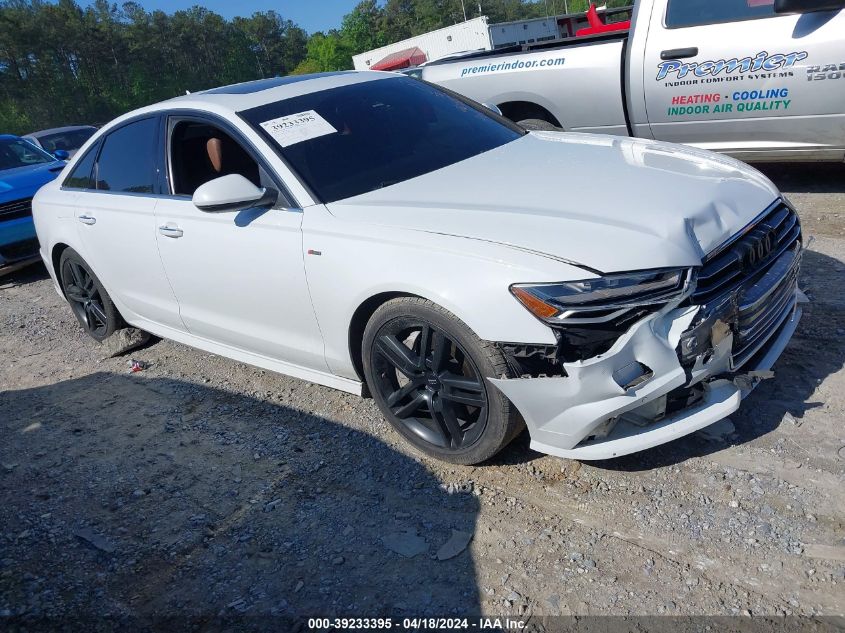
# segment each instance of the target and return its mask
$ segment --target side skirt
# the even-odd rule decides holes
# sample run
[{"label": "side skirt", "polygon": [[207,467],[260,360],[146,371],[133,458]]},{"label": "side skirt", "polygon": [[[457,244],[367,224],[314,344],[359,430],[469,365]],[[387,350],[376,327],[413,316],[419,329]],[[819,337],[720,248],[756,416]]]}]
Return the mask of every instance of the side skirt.
[{"label": "side skirt", "polygon": [[356,395],[361,396],[363,386],[361,382],[288,363],[215,342],[180,331],[143,319],[133,315],[131,321],[127,319],[127,323],[133,326],[149,332],[161,338],[172,340],[198,349],[264,369]]}]

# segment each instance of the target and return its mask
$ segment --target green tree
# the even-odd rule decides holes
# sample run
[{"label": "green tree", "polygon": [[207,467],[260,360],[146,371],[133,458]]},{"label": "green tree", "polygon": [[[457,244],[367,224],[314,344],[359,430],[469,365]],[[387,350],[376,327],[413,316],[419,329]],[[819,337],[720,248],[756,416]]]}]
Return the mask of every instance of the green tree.
[{"label": "green tree", "polygon": [[[22,133],[53,126],[81,123],[102,123],[131,109],[175,96],[228,83],[295,73],[332,71],[352,68],[352,55],[464,20],[460,0],[362,0],[342,20],[339,29],[307,35],[301,28],[273,10],[228,20],[200,6],[170,14],[158,10],[149,12],[139,2],[131,1],[121,5],[101,0],[83,8],[74,0],[0,0],[0,132]],[[481,10],[493,23],[563,12],[563,0],[481,0]],[[478,0],[464,0],[468,18],[478,15]],[[587,9],[588,0],[567,0],[570,11]],[[629,0],[608,0],[608,6],[625,6]]]},{"label": "green tree", "polygon": [[254,60],[255,69],[260,76],[264,77],[289,74],[306,56],[307,36],[304,31],[289,20],[284,19],[273,10],[263,13],[255,13],[249,18],[236,17],[233,21],[233,26],[237,32],[245,38],[245,42]]},{"label": "green tree", "polygon": [[344,16],[340,31],[340,36],[345,47],[351,51],[360,52],[380,47],[387,43],[388,34],[382,30],[384,19],[382,10],[375,0],[363,0],[348,14]]},{"label": "green tree", "polygon": [[323,72],[350,69],[352,68],[351,54],[339,32],[334,30],[325,34],[318,32],[312,35],[308,40],[306,61],[309,72]]},{"label": "green tree", "polygon": [[0,131],[22,133],[50,126],[78,123],[102,123],[127,110],[192,91],[229,83],[287,74],[306,58],[308,35],[294,23],[271,11],[229,21],[201,6],[169,14],[159,11],[148,12],[137,2],[126,2],[121,6],[101,0],[83,9],[73,0],[0,0]]}]

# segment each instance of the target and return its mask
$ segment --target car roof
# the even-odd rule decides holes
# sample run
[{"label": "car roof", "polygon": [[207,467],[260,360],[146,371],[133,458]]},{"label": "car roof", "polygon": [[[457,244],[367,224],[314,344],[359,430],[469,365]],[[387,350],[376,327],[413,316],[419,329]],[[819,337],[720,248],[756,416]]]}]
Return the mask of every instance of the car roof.
[{"label": "car roof", "polygon": [[339,71],[300,75],[293,75],[253,81],[216,88],[172,99],[169,103],[181,101],[200,100],[240,111],[283,100],[308,94],[324,91],[343,86],[388,78],[395,74],[375,71]]},{"label": "car roof", "polygon": [[[339,71],[264,79],[225,86],[179,96],[125,113],[101,127],[98,134],[94,134],[93,142],[125,122],[139,117],[155,115],[164,111],[192,110],[215,114],[226,117],[257,107],[291,98],[344,86],[357,84],[378,80],[403,77],[392,72],[372,71]],[[78,152],[83,153],[92,141],[90,139]],[[417,80],[404,78],[410,81]]]},{"label": "car roof", "polygon": [[344,71],[331,72],[297,75],[290,75],[282,77],[278,77],[268,78],[219,87],[203,91],[197,94],[209,95],[214,94],[251,94],[268,90],[278,87],[291,85],[297,83],[323,78],[340,76],[344,74]]},{"label": "car roof", "polygon": [[0,140],[21,140],[21,137],[17,136],[18,135],[6,134],[0,134]]},{"label": "car roof", "polygon": [[395,73],[372,71],[341,71],[322,73],[270,78],[215,88],[199,92],[186,94],[133,111],[119,118],[116,122],[142,114],[153,113],[160,111],[184,108],[226,113],[237,113],[267,104],[312,93],[324,91],[339,87],[372,81],[398,77]]},{"label": "car roof", "polygon": [[97,129],[93,126],[89,125],[76,125],[72,126],[66,126],[41,130],[28,133],[26,136],[32,136],[38,138],[38,137],[56,133],[60,133],[84,129]]}]

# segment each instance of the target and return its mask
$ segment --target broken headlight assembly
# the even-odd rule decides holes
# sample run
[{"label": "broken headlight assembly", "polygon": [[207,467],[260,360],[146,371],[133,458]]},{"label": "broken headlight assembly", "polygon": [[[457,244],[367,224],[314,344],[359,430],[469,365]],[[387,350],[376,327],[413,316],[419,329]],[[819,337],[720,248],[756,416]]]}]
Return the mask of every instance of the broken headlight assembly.
[{"label": "broken headlight assembly", "polygon": [[587,359],[607,351],[619,337],[641,318],[671,302],[680,301],[690,290],[693,269],[659,269],[606,275],[590,279],[556,283],[514,284],[509,290],[536,317],[553,327],[559,338],[561,359],[568,362]]}]

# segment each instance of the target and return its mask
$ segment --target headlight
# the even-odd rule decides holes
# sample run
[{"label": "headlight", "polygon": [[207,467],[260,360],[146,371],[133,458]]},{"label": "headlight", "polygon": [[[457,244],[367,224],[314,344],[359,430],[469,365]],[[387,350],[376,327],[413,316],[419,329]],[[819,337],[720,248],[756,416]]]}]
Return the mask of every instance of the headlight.
[{"label": "headlight", "polygon": [[658,306],[682,297],[687,290],[691,269],[661,269],[603,276],[593,279],[557,283],[533,284],[513,284],[510,289],[512,293],[532,314],[551,325],[588,324],[606,323],[617,320],[631,312],[643,314]]}]

